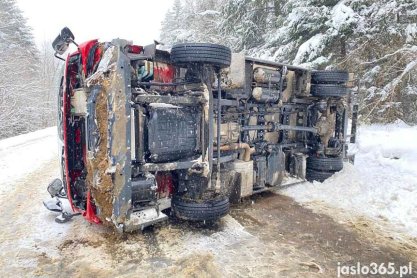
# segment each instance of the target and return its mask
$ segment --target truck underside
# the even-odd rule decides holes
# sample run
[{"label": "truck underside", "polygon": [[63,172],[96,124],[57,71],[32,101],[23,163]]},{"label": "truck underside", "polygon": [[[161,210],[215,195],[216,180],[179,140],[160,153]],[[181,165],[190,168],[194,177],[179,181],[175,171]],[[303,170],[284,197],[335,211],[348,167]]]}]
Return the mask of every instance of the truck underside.
[{"label": "truck underside", "polygon": [[299,67],[245,57],[243,54],[232,54],[228,48],[219,45],[194,43],[176,45],[169,52],[156,49],[156,45],[141,47],[124,40],[114,40],[110,43],[100,43],[95,40],[78,46],[78,51],[68,56],[60,92],[60,139],[62,143],[61,159],[63,187],[74,211],[81,212],[90,222],[110,224],[122,232],[140,229],[166,219],[168,208],[178,218],[194,221],[213,221],[228,213],[230,203],[259,192],[282,186],[290,176],[303,180],[323,180],[342,169],[346,150],[346,140],[349,105],[348,74],[340,71],[311,71]]}]

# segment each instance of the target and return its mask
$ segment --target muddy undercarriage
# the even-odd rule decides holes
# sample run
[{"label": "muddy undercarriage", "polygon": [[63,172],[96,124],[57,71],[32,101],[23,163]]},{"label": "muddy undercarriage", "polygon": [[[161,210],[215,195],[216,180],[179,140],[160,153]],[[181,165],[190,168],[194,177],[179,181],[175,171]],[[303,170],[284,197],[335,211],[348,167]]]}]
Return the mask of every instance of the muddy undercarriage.
[{"label": "muddy undercarriage", "polygon": [[169,211],[178,218],[194,221],[214,221],[228,213],[230,203],[259,192],[287,185],[286,179],[291,176],[303,180],[323,180],[341,169],[346,156],[347,128],[350,94],[346,84],[349,80],[348,73],[336,71],[311,71],[299,67],[249,58],[241,54],[233,54],[224,46],[209,44],[182,44],[174,46],[170,52],[158,50],[155,45],[140,47],[123,40],[116,40],[104,44],[92,41],[78,47],[79,51],[68,57],[60,93],[60,105],[63,181],[65,191],[74,211],[81,212],[90,222],[110,224],[122,232],[140,229],[166,219]]}]

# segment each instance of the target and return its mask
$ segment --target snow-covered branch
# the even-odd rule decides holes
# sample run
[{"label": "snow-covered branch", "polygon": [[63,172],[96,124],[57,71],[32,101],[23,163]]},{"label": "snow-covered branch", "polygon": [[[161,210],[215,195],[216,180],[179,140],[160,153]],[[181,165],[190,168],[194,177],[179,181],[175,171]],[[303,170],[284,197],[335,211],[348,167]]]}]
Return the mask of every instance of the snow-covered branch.
[{"label": "snow-covered branch", "polygon": [[361,65],[366,65],[375,64],[381,62],[398,54],[409,53],[417,53],[417,47],[415,44],[414,46],[401,48],[396,50],[396,51],[387,54],[382,57],[375,60],[371,61],[362,62]]}]

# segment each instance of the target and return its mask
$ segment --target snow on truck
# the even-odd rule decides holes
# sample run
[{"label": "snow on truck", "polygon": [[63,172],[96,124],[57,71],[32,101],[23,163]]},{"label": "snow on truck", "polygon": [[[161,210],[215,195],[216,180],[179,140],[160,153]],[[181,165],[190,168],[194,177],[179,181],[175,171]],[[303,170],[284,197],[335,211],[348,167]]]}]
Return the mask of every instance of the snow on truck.
[{"label": "snow on truck", "polygon": [[[288,185],[288,177],[295,177],[299,180],[324,180],[343,168],[343,160],[347,158],[347,126],[350,107],[349,73],[342,71],[311,71],[300,67],[246,57],[221,45],[202,43],[184,43],[173,46],[170,52],[158,49],[157,43],[143,47],[121,39],[103,43],[93,39],[77,46],[70,30],[65,27],[53,43],[56,57],[66,61],[59,91],[58,127],[62,179],[56,179],[47,188],[53,198],[43,203],[49,210],[63,212],[56,220],[63,222],[80,213],[90,222],[112,225],[120,232],[134,231],[167,219],[169,215],[191,221],[215,221],[228,213],[230,204],[250,195]],[[59,198],[67,198],[74,213],[64,212]],[[78,48],[64,59],[59,56],[65,53],[71,42]]]}]

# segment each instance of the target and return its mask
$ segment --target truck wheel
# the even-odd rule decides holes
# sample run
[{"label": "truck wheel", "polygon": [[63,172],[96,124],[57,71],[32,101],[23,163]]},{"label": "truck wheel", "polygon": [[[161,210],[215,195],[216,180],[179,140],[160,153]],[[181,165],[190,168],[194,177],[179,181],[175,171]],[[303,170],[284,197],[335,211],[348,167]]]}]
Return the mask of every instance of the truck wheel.
[{"label": "truck wheel", "polygon": [[311,182],[313,181],[317,181],[322,182],[324,181],[333,175],[335,172],[318,171],[311,169],[307,169],[306,174],[306,179]]},{"label": "truck wheel", "polygon": [[346,83],[349,79],[349,73],[345,71],[328,71],[322,70],[320,71],[313,71],[311,75],[311,79],[313,84],[341,84]]},{"label": "truck wheel", "polygon": [[348,89],[346,86],[337,84],[312,84],[311,87],[311,93],[313,96],[322,97],[343,97],[347,95],[348,93]]},{"label": "truck wheel", "polygon": [[307,158],[307,168],[310,169],[322,171],[339,171],[343,169],[343,161],[342,157],[321,157],[311,156]]},{"label": "truck wheel", "polygon": [[192,63],[210,64],[221,68],[230,66],[231,60],[231,50],[227,47],[222,45],[205,43],[184,43],[182,44],[178,44],[173,46],[171,50],[171,59],[172,63],[177,65],[182,66]]},{"label": "truck wheel", "polygon": [[206,200],[200,201],[187,199],[180,196],[174,196],[172,200],[172,208],[175,216],[180,219],[192,221],[209,221],[216,220],[226,215],[229,211],[230,205],[228,197],[218,197],[210,200]]}]

